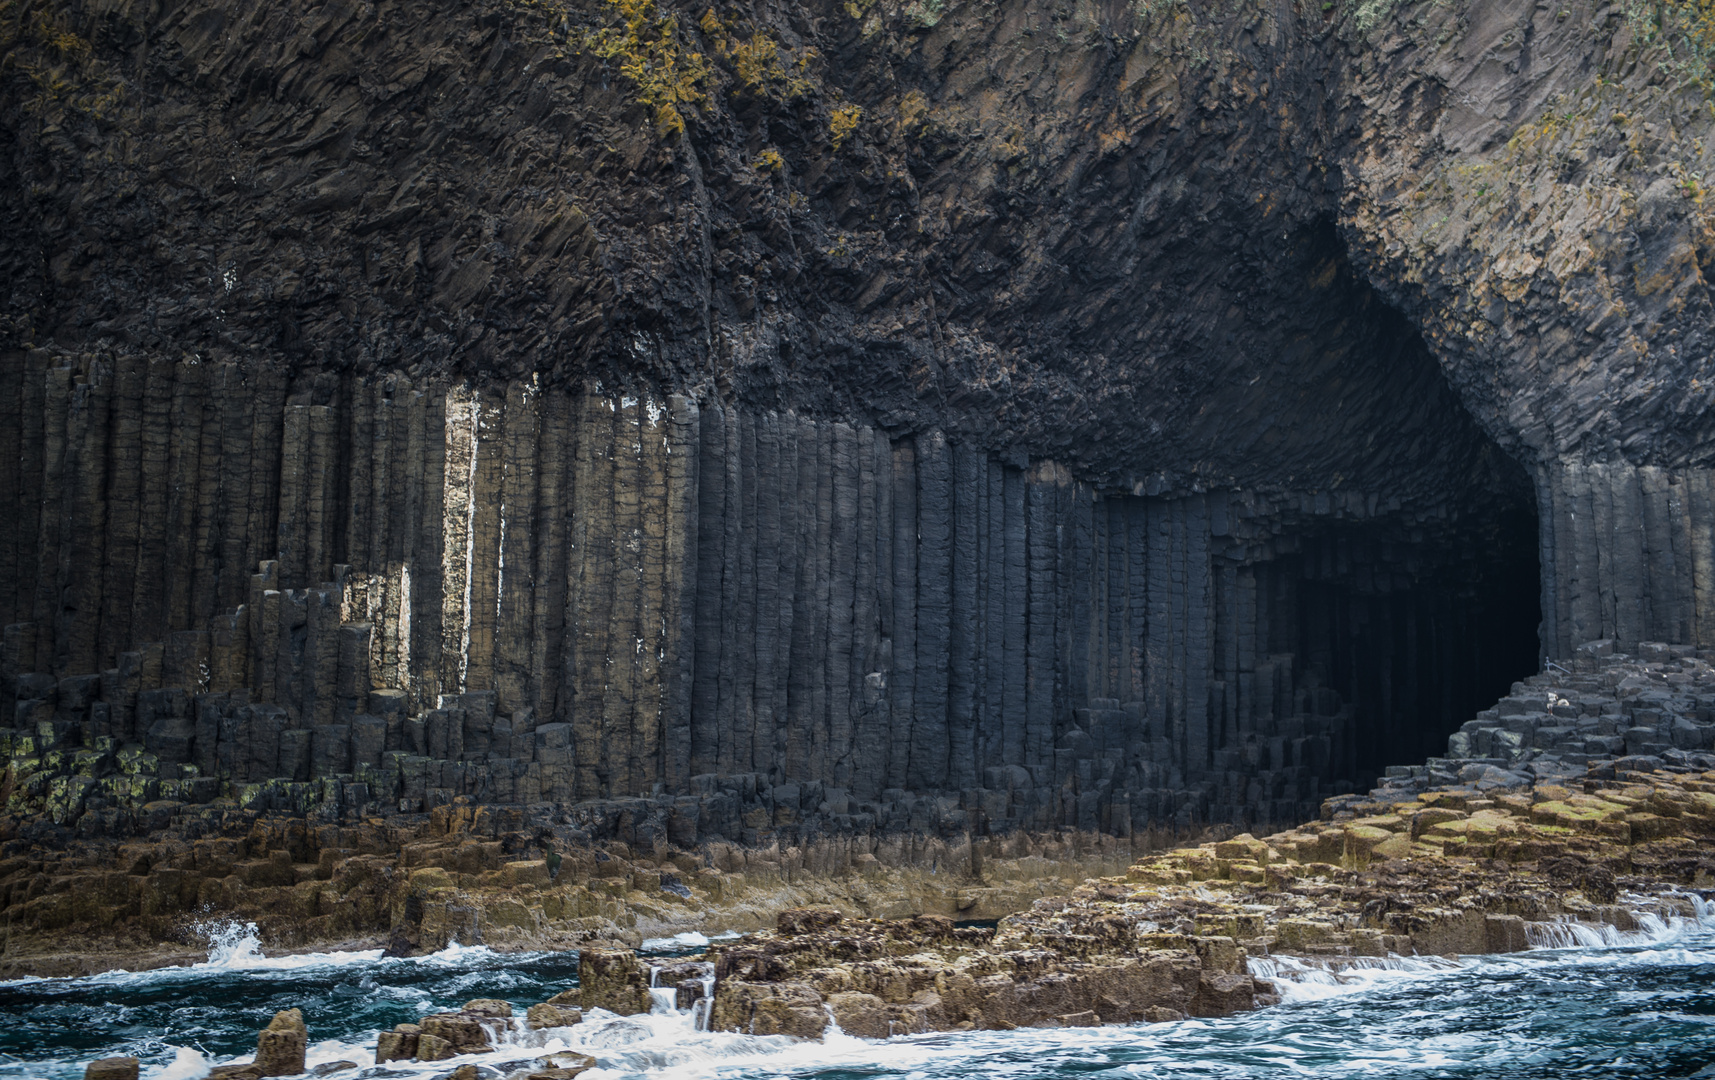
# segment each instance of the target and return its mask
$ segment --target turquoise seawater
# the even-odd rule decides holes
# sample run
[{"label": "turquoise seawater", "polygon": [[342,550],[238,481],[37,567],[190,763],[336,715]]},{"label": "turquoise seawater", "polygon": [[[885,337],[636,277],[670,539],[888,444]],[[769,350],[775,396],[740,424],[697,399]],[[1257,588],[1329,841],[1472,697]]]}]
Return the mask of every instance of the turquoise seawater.
[{"label": "turquoise seawater", "polygon": [[[1701,904],[1702,918],[1652,924],[1645,933],[1604,938],[1586,931],[1560,935],[1560,943],[1585,943],[1489,958],[1395,960],[1335,973],[1286,962],[1259,962],[1257,973],[1276,977],[1286,999],[1279,1007],[1228,1018],[1140,1026],[938,1034],[869,1042],[835,1034],[821,1044],[698,1031],[694,1016],[663,1007],[653,1015],[623,1019],[596,1013],[580,1026],[543,1033],[508,1032],[496,1052],[469,1058],[487,1080],[500,1080],[555,1048],[595,1054],[601,1065],[584,1080],[618,1080],[622,1077],[799,1080],[1022,1080],[1026,1078],[1320,1078],[1715,1077],[1715,917]],[[0,982],[0,1080],[72,1080],[92,1057],[130,1053],[143,1059],[145,1079],[198,1080],[211,1065],[249,1057],[257,1032],[278,1009],[302,1007],[312,1036],[310,1064],[347,1058],[363,1066],[339,1077],[426,1080],[447,1075],[456,1062],[372,1064],[376,1030],[479,997],[499,997],[526,1006],[576,983],[573,954],[501,954],[457,946],[428,957],[390,961],[373,952],[266,957],[243,927],[217,937],[208,962],[192,967],[81,978]],[[696,942],[654,942],[661,956],[689,952]]]}]

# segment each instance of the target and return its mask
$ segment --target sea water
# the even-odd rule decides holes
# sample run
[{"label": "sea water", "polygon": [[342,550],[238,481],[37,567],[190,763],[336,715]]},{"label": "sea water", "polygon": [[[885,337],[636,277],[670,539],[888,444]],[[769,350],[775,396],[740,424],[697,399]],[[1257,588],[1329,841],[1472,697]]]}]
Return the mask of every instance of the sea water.
[{"label": "sea water", "polygon": [[[700,1011],[675,1009],[664,992],[649,1015],[621,1018],[594,1009],[575,1027],[529,1033],[520,1019],[498,1034],[496,1051],[442,1062],[373,1064],[376,1031],[481,997],[510,1000],[518,1010],[577,984],[574,953],[502,953],[457,945],[425,957],[389,960],[376,951],[265,956],[250,926],[216,928],[208,960],[195,966],[67,979],[31,979],[0,983],[0,1080],[74,1080],[92,1058],[127,1053],[143,1059],[145,1080],[198,1080],[213,1065],[249,1058],[258,1031],[280,1009],[301,1007],[312,1038],[309,1065],[348,1059],[361,1066],[338,1077],[433,1080],[468,1062],[487,1080],[499,1080],[557,1049],[592,1054],[599,1063],[583,1080],[619,1080],[626,1077],[797,1080],[1017,1080],[1047,1078],[1493,1077],[1715,1077],[1715,912],[1698,901],[1696,918],[1644,921],[1642,930],[1624,935],[1571,925],[1537,935],[1540,948],[1498,957],[1359,959],[1316,964],[1284,958],[1254,958],[1252,973],[1275,980],[1284,1001],[1277,1007],[1225,1018],[1094,1028],[941,1033],[871,1042],[834,1031],[821,1043],[705,1031]],[[707,944],[701,935],[646,943],[656,956],[684,955]]]}]

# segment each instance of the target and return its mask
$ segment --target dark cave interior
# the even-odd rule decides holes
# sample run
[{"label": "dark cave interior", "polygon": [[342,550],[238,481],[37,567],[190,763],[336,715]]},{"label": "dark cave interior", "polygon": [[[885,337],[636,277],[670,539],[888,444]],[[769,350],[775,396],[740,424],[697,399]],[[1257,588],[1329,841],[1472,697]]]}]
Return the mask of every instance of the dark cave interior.
[{"label": "dark cave interior", "polygon": [[1539,606],[1534,512],[1526,503],[1474,520],[1440,538],[1439,545],[1408,543],[1390,537],[1385,527],[1355,525],[1304,538],[1299,551],[1280,559],[1259,577],[1259,596],[1265,593],[1271,614],[1266,631],[1269,653],[1293,655],[1296,676],[1292,714],[1311,717],[1348,713],[1347,735],[1334,741],[1329,767],[1337,790],[1345,780],[1352,790],[1367,790],[1386,766],[1417,764],[1444,751],[1448,734],[1508,692],[1512,683],[1537,671]]},{"label": "dark cave interior", "polygon": [[[1407,319],[1369,293],[1351,328],[1362,344],[1336,347],[1388,370],[1358,379],[1374,392],[1391,386],[1399,396],[1402,422],[1371,438],[1378,460],[1423,462],[1422,470],[1401,478],[1417,505],[1365,514],[1304,517],[1277,525],[1268,559],[1252,562],[1255,616],[1244,616],[1218,598],[1215,671],[1219,677],[1224,642],[1254,631],[1254,653],[1289,667],[1292,702],[1277,702],[1273,711],[1286,736],[1326,734],[1328,760],[1313,763],[1336,792],[1368,790],[1387,766],[1418,764],[1445,751],[1447,736],[1539,668],[1540,580],[1535,495],[1527,473],[1482,431],[1446,381],[1420,335]],[[1212,745],[1238,746],[1246,733],[1232,729]],[[1361,405],[1373,415],[1386,411],[1372,400]],[[1222,627],[1222,618],[1253,624]]]}]

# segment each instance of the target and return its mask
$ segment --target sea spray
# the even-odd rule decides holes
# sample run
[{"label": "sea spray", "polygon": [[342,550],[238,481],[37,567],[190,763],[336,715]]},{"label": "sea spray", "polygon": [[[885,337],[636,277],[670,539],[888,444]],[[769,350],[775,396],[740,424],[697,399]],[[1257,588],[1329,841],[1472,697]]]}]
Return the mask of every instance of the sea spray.
[{"label": "sea spray", "polygon": [[[1228,1017],[1120,1027],[927,1034],[869,1043],[831,1027],[820,1043],[706,1030],[706,1013],[669,1007],[664,986],[649,1014],[627,1017],[590,1009],[582,1024],[533,1032],[517,1021],[497,1023],[494,1052],[443,1062],[389,1062],[388,1074],[403,1080],[431,1080],[468,1061],[492,1076],[531,1066],[550,1053],[591,1054],[599,1063],[585,1080],[829,1080],[841,1076],[930,1080],[1073,1080],[1094,1070],[1153,1077],[1271,1078],[1286,1072],[1335,1080],[1366,1074],[1509,1078],[1585,1070],[1611,1076],[1685,1076],[1715,1061],[1707,1034],[1715,1009],[1715,922],[1700,897],[1638,913],[1639,931],[1651,941],[1450,960],[1439,957],[1255,957],[1250,970],[1281,988],[1284,1005]],[[247,1058],[258,1030],[276,1008],[303,1005],[311,1031],[310,1066],[346,1059],[371,1068],[376,1030],[478,997],[503,997],[517,1008],[564,990],[575,983],[572,954],[499,954],[475,945],[402,961],[354,952],[272,957],[245,942],[248,931],[224,938],[219,954],[192,968],[0,984],[0,1079],[76,1080],[89,1058],[131,1052],[145,1059],[145,1080],[198,1080],[213,1065]]]}]

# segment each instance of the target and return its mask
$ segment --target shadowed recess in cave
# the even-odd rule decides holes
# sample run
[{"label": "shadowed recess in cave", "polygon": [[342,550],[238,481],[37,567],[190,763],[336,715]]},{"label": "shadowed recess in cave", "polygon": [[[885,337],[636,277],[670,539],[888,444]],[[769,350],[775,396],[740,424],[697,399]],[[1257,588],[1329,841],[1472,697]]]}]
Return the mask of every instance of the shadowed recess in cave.
[{"label": "shadowed recess in cave", "polygon": [[[1107,775],[1156,821],[1290,822],[1312,813],[1320,796],[1369,789],[1387,766],[1419,762],[1444,750],[1448,734],[1538,668],[1540,607],[1535,503],[1530,477],[1479,428],[1448,385],[1419,333],[1355,274],[1331,225],[1309,228],[1290,244],[1279,278],[1305,282],[1299,302],[1247,314],[1253,328],[1279,313],[1290,361],[1274,366],[1236,357],[1229,373],[1260,372],[1228,383],[1187,440],[1202,447],[1186,455],[1216,469],[1234,440],[1271,450],[1271,471],[1289,494],[1230,493],[1186,498],[1111,495],[1097,500],[1089,575],[1091,622],[1075,619],[1071,653],[1092,658],[1085,690],[1055,745],[1086,762],[1058,766],[1087,791]],[[1328,486],[1293,493],[1290,473],[1306,468]],[[1195,788],[1189,801],[1166,792]]]},{"label": "shadowed recess in cave", "polygon": [[[1367,790],[1386,766],[1418,762],[1443,751],[1448,734],[1537,668],[1535,522],[1528,503],[1480,506],[1431,528],[1393,514],[1369,521],[1296,521],[1252,544],[1226,545],[1213,533],[1206,580],[1187,562],[1183,587],[1172,559],[1172,533],[1198,527],[1197,507],[1118,497],[1097,505],[1111,539],[1115,518],[1142,519],[1167,536],[1168,559],[1128,603],[1123,570],[1103,588],[1102,571],[1120,562],[1113,551],[1096,557],[1089,636],[1074,630],[1072,653],[1088,648],[1092,667],[1087,689],[1057,741],[1057,774],[1075,776],[1079,792],[1102,790],[1104,776],[1114,779],[1116,794],[1147,806],[1149,821],[1260,823],[1297,820],[1328,794]],[[1141,642],[1129,671],[1114,643],[1134,631]],[[1184,636],[1151,632],[1161,622],[1181,628]]]},{"label": "shadowed recess in cave", "polygon": [[[1291,822],[1315,815],[1325,796],[1367,785],[1382,766],[1415,761],[1537,663],[1532,486],[1463,410],[1417,335],[1352,272],[1329,228],[1308,232],[1282,275],[1307,283],[1290,317],[1291,361],[1225,384],[1185,460],[1206,465],[1202,480],[1142,480],[1128,493],[1094,485],[1051,459],[1020,466],[972,440],[935,429],[915,433],[681,395],[612,397],[590,390],[304,376],[227,366],[14,353],[0,376],[28,400],[14,480],[30,513],[0,523],[15,589],[0,591],[5,687],[16,694],[20,749],[94,751],[57,787],[45,764],[20,789],[78,827],[111,834],[149,827],[148,801],[204,804],[229,790],[256,808],[415,813],[464,797],[495,804],[580,804],[594,834],[659,830],[685,846],[713,836],[753,843],[782,829],[847,832],[1077,827],[1111,832],[1207,822]],[[1261,431],[1272,465],[1254,485],[1210,476],[1223,442]]]}]

